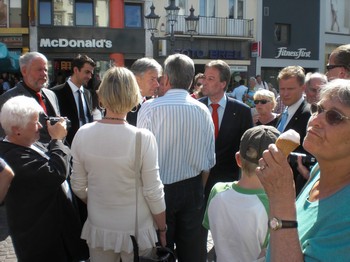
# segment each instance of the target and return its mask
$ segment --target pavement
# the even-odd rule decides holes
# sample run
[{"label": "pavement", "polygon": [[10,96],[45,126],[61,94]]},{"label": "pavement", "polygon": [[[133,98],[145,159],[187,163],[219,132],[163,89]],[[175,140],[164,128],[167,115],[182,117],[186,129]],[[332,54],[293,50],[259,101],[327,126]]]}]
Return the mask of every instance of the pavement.
[{"label": "pavement", "polygon": [[1,206],[0,207],[0,262],[16,262],[17,260],[12,243],[12,239],[9,235],[7,223],[5,206],[3,205]]},{"label": "pavement", "polygon": [[[9,234],[8,229],[6,215],[6,210],[4,205],[0,206],[0,262],[16,262],[17,260],[12,243],[12,240]],[[209,230],[208,237],[207,247],[208,253],[208,257],[207,261],[210,262],[215,262],[215,252],[213,248],[213,241]]]}]

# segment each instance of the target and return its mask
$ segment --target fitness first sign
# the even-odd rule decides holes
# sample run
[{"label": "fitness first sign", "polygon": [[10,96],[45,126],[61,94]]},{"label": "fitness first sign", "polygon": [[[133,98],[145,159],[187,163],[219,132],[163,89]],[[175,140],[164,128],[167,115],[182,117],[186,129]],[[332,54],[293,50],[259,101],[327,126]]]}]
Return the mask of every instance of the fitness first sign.
[{"label": "fitness first sign", "polygon": [[287,47],[279,47],[281,48],[277,48],[277,56],[276,54],[275,58],[286,58],[303,59],[307,59],[311,58],[311,51],[310,51],[305,48],[300,48],[296,50],[288,50]]},{"label": "fitness first sign", "polygon": [[62,27],[38,27],[38,51],[45,53],[79,53],[77,52],[86,53],[90,52],[99,53],[141,53],[145,53],[145,29],[125,29],[103,28],[84,28]]}]

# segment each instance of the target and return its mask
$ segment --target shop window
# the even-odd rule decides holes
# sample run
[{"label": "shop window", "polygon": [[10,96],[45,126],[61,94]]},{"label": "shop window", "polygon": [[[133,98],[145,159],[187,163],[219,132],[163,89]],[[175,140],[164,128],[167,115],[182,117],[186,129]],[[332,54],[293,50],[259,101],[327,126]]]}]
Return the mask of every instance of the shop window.
[{"label": "shop window", "polygon": [[137,4],[125,3],[124,9],[125,15],[125,27],[140,28],[144,27],[143,26],[142,21],[143,21],[142,16],[142,6],[141,4]]},{"label": "shop window", "polygon": [[288,24],[275,24],[274,33],[274,39],[276,44],[282,45],[286,45],[290,43],[290,25]]}]

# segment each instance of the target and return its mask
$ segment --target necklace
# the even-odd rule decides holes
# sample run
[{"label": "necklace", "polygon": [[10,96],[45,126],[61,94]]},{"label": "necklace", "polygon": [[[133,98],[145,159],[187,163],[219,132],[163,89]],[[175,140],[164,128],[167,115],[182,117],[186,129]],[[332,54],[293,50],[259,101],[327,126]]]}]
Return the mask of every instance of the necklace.
[{"label": "necklace", "polygon": [[103,117],[103,119],[112,120],[116,120],[123,121],[127,123],[128,123],[126,119],[114,117]]}]

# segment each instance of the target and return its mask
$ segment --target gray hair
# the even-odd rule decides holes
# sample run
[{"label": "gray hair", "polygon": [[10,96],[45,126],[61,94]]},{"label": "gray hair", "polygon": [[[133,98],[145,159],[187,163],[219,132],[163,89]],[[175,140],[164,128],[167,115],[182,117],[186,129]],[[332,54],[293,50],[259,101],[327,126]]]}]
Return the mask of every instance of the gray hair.
[{"label": "gray hair", "polygon": [[48,61],[46,57],[46,56],[41,53],[37,52],[28,52],[21,56],[20,56],[19,60],[20,68],[26,67],[31,65],[32,61],[38,58],[39,58],[43,59],[47,64]]},{"label": "gray hair", "polygon": [[7,135],[12,134],[12,127],[18,127],[23,128],[29,123],[30,119],[34,115],[41,113],[43,110],[41,106],[37,102],[34,98],[32,98],[25,96],[18,96],[10,98],[7,102],[5,102],[2,108],[0,113],[0,117],[1,125]]},{"label": "gray hair", "polygon": [[322,84],[326,84],[328,82],[327,77],[327,76],[323,74],[318,72],[312,73],[311,74],[310,72],[306,74],[305,79],[305,84],[306,86],[310,86],[311,82],[311,80],[315,79],[319,79],[322,83]]},{"label": "gray hair", "polygon": [[181,54],[175,54],[168,56],[164,63],[164,75],[168,76],[171,88],[176,89],[183,89],[188,90],[192,83],[194,77],[195,71],[194,63],[192,59],[185,55]]},{"label": "gray hair", "polygon": [[257,83],[257,81],[255,77],[251,77],[250,76],[249,81],[255,81],[253,82]]},{"label": "gray hair", "polygon": [[346,79],[335,79],[322,86],[322,87],[320,91],[320,101],[327,100],[337,100],[342,104],[346,106],[350,107],[350,80]]},{"label": "gray hair", "polygon": [[144,74],[145,72],[150,70],[157,71],[159,76],[162,74],[162,67],[155,59],[144,57],[146,58],[141,58],[135,61],[132,65],[130,69],[133,73],[136,76],[140,76]]}]

